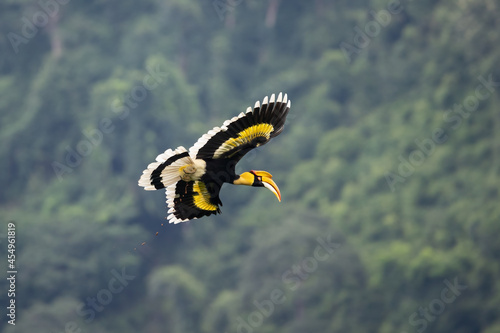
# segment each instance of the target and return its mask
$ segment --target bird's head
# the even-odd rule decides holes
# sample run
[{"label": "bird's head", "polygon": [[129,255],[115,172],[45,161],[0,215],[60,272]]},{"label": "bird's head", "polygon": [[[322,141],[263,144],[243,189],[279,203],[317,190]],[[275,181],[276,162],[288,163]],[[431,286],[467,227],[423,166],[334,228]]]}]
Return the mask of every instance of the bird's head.
[{"label": "bird's head", "polygon": [[265,187],[275,194],[281,203],[281,194],[279,189],[276,183],[272,179],[272,175],[265,171],[258,171],[250,170],[252,171],[242,173],[232,184],[239,185],[244,185],[258,187]]}]

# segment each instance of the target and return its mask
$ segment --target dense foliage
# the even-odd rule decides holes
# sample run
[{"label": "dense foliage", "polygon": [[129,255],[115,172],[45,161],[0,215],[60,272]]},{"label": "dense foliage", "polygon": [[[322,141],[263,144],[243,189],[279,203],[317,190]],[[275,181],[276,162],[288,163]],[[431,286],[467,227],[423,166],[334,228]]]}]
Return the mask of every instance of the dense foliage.
[{"label": "dense foliage", "polygon": [[[17,326],[1,323],[3,332],[385,332],[500,332],[500,204],[500,116],[498,109],[500,98],[500,6],[497,1],[412,0],[332,1],[156,0],[136,1],[3,0],[0,4],[0,139],[1,219],[17,223]],[[287,91],[293,106],[283,134],[244,158],[237,168],[241,172],[253,169],[271,171],[282,191],[283,201],[280,205],[268,190],[226,185],[222,190],[223,214],[179,225],[165,225],[164,192],[145,192],[136,185],[141,172],[162,150],[193,144],[199,136],[270,93]],[[6,227],[2,226],[1,253],[6,253]],[[0,305],[9,302],[2,286]],[[6,254],[2,254],[0,268],[5,273]]]}]

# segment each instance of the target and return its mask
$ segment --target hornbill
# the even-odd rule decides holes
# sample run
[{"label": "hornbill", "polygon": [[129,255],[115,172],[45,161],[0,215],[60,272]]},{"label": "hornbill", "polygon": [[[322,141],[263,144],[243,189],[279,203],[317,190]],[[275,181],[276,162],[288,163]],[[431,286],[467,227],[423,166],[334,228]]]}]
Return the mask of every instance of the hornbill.
[{"label": "hornbill", "polygon": [[249,151],[266,143],[272,138],[281,133],[291,104],[286,95],[280,93],[276,99],[273,93],[269,100],[267,96],[262,100],[262,107],[258,100],[253,108],[249,107],[245,112],[224,122],[222,126],[214,128],[204,135],[188,150],[181,146],[174,150],[169,149],[157,156],[156,162],[149,164],[137,183],[146,190],[155,190],[166,188],[167,205],[169,209],[167,218],[170,223],[179,223],[221,212],[219,206],[223,205],[218,195],[223,183],[261,187],[265,187],[274,193],[281,202],[281,193],[271,174],[265,171],[250,171],[237,175],[235,171],[235,165]]}]

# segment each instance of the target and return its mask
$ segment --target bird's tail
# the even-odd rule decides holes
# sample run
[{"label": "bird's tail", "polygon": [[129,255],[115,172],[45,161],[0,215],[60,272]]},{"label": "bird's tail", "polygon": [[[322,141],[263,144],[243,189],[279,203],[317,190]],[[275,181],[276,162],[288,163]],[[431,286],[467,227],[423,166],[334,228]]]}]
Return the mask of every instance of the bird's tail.
[{"label": "bird's tail", "polygon": [[138,182],[139,186],[143,186],[145,190],[155,190],[165,188],[173,184],[187,176],[193,167],[193,161],[188,152],[184,147],[181,146],[174,150],[169,149],[156,157],[156,162],[149,164],[147,168],[144,171]]}]

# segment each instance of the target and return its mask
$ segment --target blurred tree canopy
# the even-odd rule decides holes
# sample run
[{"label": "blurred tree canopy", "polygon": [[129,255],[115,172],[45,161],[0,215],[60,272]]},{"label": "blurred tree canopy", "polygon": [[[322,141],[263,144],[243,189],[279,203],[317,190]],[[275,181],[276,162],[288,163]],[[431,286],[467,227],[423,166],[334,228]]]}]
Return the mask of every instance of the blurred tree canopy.
[{"label": "blurred tree canopy", "polygon": [[[421,332],[500,332],[500,204],[500,94],[500,6],[497,1],[408,0],[304,1],[182,0],[113,1],[13,0],[0,2],[0,159],[0,207],[4,220],[17,222],[17,328],[2,322],[2,332]],[[280,205],[264,190],[226,186],[222,189],[223,214],[179,225],[166,225],[164,193],[144,192],[136,183],[143,169],[163,150],[193,144],[198,137],[268,94],[287,91],[293,106],[284,133],[240,162],[237,170],[263,169],[273,173],[285,200]],[[6,262],[6,237],[1,238],[2,262]],[[0,293],[0,304],[8,304],[7,293]]]}]

